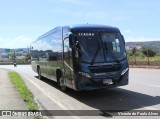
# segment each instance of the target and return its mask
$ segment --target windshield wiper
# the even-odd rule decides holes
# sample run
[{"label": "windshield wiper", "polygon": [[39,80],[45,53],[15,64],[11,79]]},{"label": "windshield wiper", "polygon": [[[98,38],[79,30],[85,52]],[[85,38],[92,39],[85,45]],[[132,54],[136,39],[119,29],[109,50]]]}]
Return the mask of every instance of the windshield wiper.
[{"label": "windshield wiper", "polygon": [[93,65],[94,62],[99,51],[100,51],[100,46],[98,41],[98,47],[94,56],[93,57],[91,62],[90,65]]},{"label": "windshield wiper", "polygon": [[[115,55],[111,50],[107,48],[106,43],[107,42],[103,42],[102,38],[100,33],[99,32],[100,39],[102,46],[103,51],[102,49],[102,51],[104,56],[104,60],[106,63],[106,58],[104,50],[105,51],[107,52],[108,50],[114,60],[115,61],[118,63],[120,63],[120,59],[119,61],[118,59]],[[98,43],[98,47],[96,51],[94,56],[93,57],[91,62],[90,65],[94,65],[92,64],[94,63],[99,51],[101,50],[101,48],[99,42]],[[104,45],[103,46],[103,44],[104,44]]]},{"label": "windshield wiper", "polygon": [[[100,32],[99,34],[102,45],[102,48],[105,50],[110,52],[113,59],[118,63],[120,63],[120,62],[113,52],[108,49],[106,45],[106,43],[107,42],[103,42],[102,37]],[[106,57],[105,60],[106,62]],[[104,43],[104,45],[102,44]],[[104,54],[104,56],[105,56],[105,55]]]},{"label": "windshield wiper", "polygon": [[107,49],[106,42],[104,42],[104,46],[105,44],[104,48],[106,49],[103,49],[107,52],[108,50],[114,60],[118,63],[120,63],[120,59],[119,61],[118,59],[112,51],[108,48]]}]

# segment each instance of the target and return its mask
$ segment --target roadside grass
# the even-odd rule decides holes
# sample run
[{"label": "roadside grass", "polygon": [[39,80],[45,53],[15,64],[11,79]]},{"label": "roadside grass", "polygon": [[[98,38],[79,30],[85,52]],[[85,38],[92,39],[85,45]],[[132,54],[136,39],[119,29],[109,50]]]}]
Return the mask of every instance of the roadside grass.
[{"label": "roadside grass", "polygon": [[[136,56],[136,61],[142,61],[147,62],[148,58],[148,57],[142,56]],[[160,56],[155,56],[154,57],[150,57],[149,56],[149,60],[155,62],[160,62]],[[134,57],[130,56],[128,56],[128,60],[130,61],[134,61]]]},{"label": "roadside grass", "polygon": [[16,88],[19,92],[21,96],[26,103],[27,106],[30,111],[38,110],[38,106],[35,102],[33,98],[33,94],[31,92],[27,87],[19,74],[15,72],[10,72],[8,73],[10,78],[12,82],[15,86]]}]

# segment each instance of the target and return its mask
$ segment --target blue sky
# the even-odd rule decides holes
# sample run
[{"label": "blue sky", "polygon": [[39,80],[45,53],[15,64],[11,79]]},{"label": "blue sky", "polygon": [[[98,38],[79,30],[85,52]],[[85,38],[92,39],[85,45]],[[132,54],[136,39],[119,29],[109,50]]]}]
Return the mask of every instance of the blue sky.
[{"label": "blue sky", "polygon": [[87,24],[85,23],[94,24],[103,24],[118,27],[121,31],[125,38],[127,42],[130,41],[151,41],[156,40],[156,41],[160,40],[160,0],[0,0],[0,48],[11,48],[26,47],[39,36],[52,29],[57,26],[77,24]]}]

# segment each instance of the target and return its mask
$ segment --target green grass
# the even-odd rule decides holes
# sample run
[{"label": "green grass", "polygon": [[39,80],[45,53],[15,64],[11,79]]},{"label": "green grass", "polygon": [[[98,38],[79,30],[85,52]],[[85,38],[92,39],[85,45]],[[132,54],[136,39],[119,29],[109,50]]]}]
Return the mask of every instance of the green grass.
[{"label": "green grass", "polygon": [[19,92],[21,96],[26,103],[27,106],[29,110],[33,111],[38,109],[38,107],[36,103],[34,102],[33,95],[29,89],[27,87],[22,79],[18,73],[14,72],[9,72],[9,76],[12,82],[15,86],[16,88]]},{"label": "green grass", "polygon": [[[136,56],[136,60],[139,61],[147,61],[148,59],[148,57],[144,56]],[[156,56],[152,57],[149,57],[149,60],[155,62],[160,62],[160,56]],[[128,59],[130,61],[134,61],[134,57],[129,56]]]},{"label": "green grass", "polygon": [[[148,57],[143,54],[140,50],[137,50],[136,55],[136,61],[147,62],[148,61]],[[127,52],[127,56],[129,61],[134,62],[135,61],[134,56],[131,55],[133,55],[131,50],[128,50]],[[153,57],[149,57],[149,61],[156,62],[160,62],[160,54],[158,54]]]}]

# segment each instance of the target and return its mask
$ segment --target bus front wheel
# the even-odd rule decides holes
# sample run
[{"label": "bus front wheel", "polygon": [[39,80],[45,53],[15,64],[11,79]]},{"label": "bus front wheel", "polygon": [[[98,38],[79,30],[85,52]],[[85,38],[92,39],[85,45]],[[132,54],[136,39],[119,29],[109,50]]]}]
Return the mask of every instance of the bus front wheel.
[{"label": "bus front wheel", "polygon": [[59,77],[61,78],[58,78],[58,84],[59,86],[62,91],[66,91],[67,90],[67,86],[66,88],[63,77]]},{"label": "bus front wheel", "polygon": [[42,79],[41,73],[41,70],[39,66],[37,70],[38,74],[38,79],[42,80],[40,79]]}]

